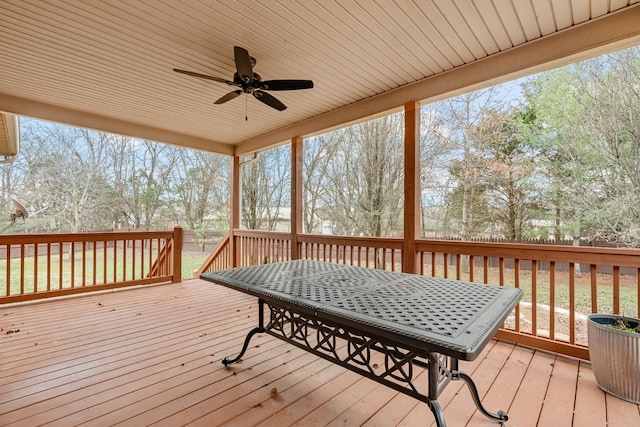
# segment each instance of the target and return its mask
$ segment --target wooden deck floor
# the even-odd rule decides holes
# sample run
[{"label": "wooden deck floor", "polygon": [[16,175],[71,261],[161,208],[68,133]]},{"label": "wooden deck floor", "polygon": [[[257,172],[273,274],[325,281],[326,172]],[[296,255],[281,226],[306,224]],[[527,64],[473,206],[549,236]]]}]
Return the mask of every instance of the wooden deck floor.
[{"label": "wooden deck floor", "polygon": [[[206,282],[194,279],[179,284],[146,287],[0,308],[0,425],[23,426],[119,425],[136,426],[152,425],[243,426],[420,426],[432,424],[433,418],[426,405],[264,334],[255,337],[244,361],[225,369],[219,360],[238,351],[248,330],[256,325],[256,299]],[[506,409],[510,417],[507,426],[640,426],[639,406],[606,395],[596,387],[589,364],[494,340],[476,361],[461,366],[472,375],[489,410]],[[457,382],[451,383],[440,400],[449,426],[496,426],[476,411],[466,387]]]}]

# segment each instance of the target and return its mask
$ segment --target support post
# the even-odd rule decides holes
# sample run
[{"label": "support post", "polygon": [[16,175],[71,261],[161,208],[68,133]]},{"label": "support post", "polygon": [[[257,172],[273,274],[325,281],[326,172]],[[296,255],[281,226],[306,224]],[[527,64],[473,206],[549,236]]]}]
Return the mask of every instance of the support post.
[{"label": "support post", "polygon": [[290,205],[291,209],[290,218],[291,241],[290,256],[292,260],[299,259],[301,254],[297,236],[303,232],[302,209],[302,197],[303,191],[302,178],[303,156],[303,137],[293,137],[291,143],[291,200]]},{"label": "support post", "polygon": [[240,228],[240,157],[235,154],[232,158],[230,199],[230,235],[229,239],[231,260],[230,261],[231,268],[239,267],[239,247],[236,247],[236,241],[234,231]]},{"label": "support post", "polygon": [[173,240],[173,274],[172,283],[178,283],[182,281],[182,258],[183,236],[183,231],[181,227],[174,227]]},{"label": "support post", "polygon": [[416,100],[405,104],[404,162],[404,227],[403,262],[402,271],[413,274],[418,273],[415,243],[420,231],[420,105]]}]

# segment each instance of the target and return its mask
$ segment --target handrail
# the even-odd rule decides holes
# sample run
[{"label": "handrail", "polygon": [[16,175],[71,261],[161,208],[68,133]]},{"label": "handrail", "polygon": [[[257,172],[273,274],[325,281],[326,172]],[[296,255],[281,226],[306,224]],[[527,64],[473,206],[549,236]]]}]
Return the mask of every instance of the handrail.
[{"label": "handrail", "polygon": [[[640,312],[640,250],[623,248],[561,246],[560,245],[416,239],[415,244],[419,274],[490,284],[522,288],[525,293],[523,300],[497,336],[515,342],[588,360],[586,333],[586,315],[597,312],[614,312],[637,317]],[[295,257],[394,270],[402,268],[403,240],[396,238],[367,238],[342,236],[297,234],[297,248],[291,248],[291,234],[249,230],[234,230],[225,245],[233,240],[237,254],[237,267],[289,259]],[[224,253],[217,250],[218,257]]]},{"label": "handrail", "polygon": [[0,277],[5,282],[0,288],[0,304],[107,289],[156,283],[181,281],[181,263],[182,229],[177,227],[170,231],[148,231],[32,234],[0,235]]},{"label": "handrail", "polygon": [[203,263],[198,270],[193,273],[193,277],[197,278],[201,274],[207,272],[224,270],[225,269],[231,268],[230,243],[232,233],[229,230],[220,240],[216,246]]},{"label": "handrail", "polygon": [[[172,282],[175,283],[181,281],[181,274],[176,274],[176,272],[181,272],[182,241],[183,239],[182,230],[180,227],[176,227],[172,238],[167,240],[165,244],[161,248],[147,276],[148,277],[154,277],[168,274],[169,272],[173,272],[173,277]],[[172,265],[172,269],[168,267]]]}]

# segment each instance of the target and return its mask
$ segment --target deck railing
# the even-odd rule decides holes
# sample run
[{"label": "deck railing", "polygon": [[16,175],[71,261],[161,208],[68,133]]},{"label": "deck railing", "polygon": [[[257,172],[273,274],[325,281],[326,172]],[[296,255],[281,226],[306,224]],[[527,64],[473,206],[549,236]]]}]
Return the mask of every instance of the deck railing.
[{"label": "deck railing", "polygon": [[[594,312],[617,313],[637,317],[640,310],[640,250],[613,248],[434,240],[418,239],[415,245],[418,274],[521,288],[525,292],[522,301],[500,331],[498,337],[535,347],[588,360],[586,316]],[[298,245],[292,256],[303,258],[398,271],[403,267],[403,239],[305,235],[297,235]],[[245,266],[291,259],[291,239],[289,234],[239,230],[235,230],[221,241],[217,250],[200,271],[209,271],[236,266]]]},{"label": "deck railing", "polygon": [[171,231],[151,232],[121,232],[54,234],[0,235],[0,284],[0,304],[99,290],[138,285],[167,282],[179,282],[181,278],[181,263],[182,229],[178,227]]}]

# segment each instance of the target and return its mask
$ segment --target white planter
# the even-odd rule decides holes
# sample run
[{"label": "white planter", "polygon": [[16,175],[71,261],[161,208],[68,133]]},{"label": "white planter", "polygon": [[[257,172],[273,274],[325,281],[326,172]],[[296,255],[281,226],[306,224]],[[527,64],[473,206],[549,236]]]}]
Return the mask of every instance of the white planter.
[{"label": "white planter", "polygon": [[[593,372],[598,386],[607,393],[628,401],[640,404],[640,333],[636,333],[617,330],[611,327],[620,316],[616,316],[604,314],[593,314],[588,317],[588,335],[589,353]],[[632,329],[638,326],[638,319],[624,317]]]}]

